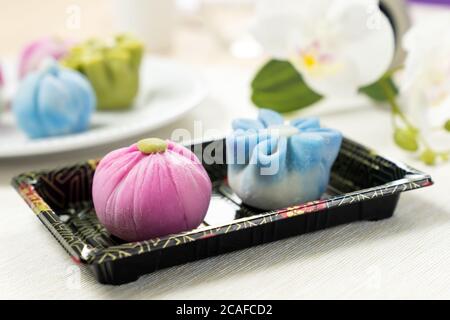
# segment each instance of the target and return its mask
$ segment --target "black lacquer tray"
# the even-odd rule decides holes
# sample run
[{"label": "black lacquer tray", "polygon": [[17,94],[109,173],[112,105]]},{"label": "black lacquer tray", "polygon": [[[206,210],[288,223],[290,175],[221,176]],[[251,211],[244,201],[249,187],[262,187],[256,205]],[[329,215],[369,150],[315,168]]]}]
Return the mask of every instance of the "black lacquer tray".
[{"label": "black lacquer tray", "polygon": [[202,153],[202,161],[213,182],[214,188],[209,210],[204,223],[195,230],[141,242],[127,243],[109,234],[96,218],[91,199],[92,178],[98,161],[94,160],[63,168],[48,171],[24,173],[12,179],[13,185],[37,216],[77,263],[84,264],[90,268],[99,282],[110,284],[121,284],[136,280],[139,276],[164,268],[284,238],[359,220],[380,220],[392,216],[401,192],[432,185],[431,177],[407,166],[384,158],[372,151],[348,139],[344,139],[339,155],[333,167],[329,186],[322,198],[316,201],[274,211],[264,212],[243,205],[240,199],[227,187],[224,140],[217,140],[191,145],[191,149],[198,154]]}]

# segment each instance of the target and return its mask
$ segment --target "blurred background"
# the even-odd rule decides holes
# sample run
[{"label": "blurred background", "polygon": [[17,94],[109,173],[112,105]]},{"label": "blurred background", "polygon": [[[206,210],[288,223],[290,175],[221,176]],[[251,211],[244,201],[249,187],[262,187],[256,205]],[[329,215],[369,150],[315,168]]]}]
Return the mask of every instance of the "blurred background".
[{"label": "blurred background", "polygon": [[[1,56],[17,54],[25,43],[49,34],[78,39],[95,36],[95,37],[108,36],[118,31],[129,30],[150,42],[147,47],[150,52],[158,52],[195,63],[217,62],[230,57],[245,58],[256,58],[262,53],[256,44],[251,41],[247,33],[250,20],[258,9],[258,0],[143,0],[124,1],[120,0],[98,0],[94,2],[86,0],[48,0],[44,1],[32,0],[20,0],[14,1],[0,0],[1,9],[0,14],[0,52]],[[441,6],[433,6],[433,4],[450,4],[449,0],[410,0],[405,2],[413,5],[408,8],[413,19],[418,19],[446,9]],[[384,1],[394,7],[403,2],[402,0]],[[230,50],[224,50],[226,46]]]},{"label": "blurred background", "polygon": [[[254,1],[248,0],[171,0],[159,1],[155,0],[141,1],[101,0],[93,2],[88,0],[70,1],[66,0],[28,1],[13,1],[1,0],[0,22],[1,26],[0,35],[1,39],[0,52],[2,56],[18,54],[25,43],[49,34],[78,39],[107,36],[119,31],[131,31],[147,42],[147,51],[172,56],[194,63],[216,63],[231,56],[229,51],[223,49],[234,40],[245,40],[245,37],[240,37],[245,31],[255,8]],[[258,55],[258,48],[249,44],[248,48],[235,49],[237,56],[254,57]]]}]

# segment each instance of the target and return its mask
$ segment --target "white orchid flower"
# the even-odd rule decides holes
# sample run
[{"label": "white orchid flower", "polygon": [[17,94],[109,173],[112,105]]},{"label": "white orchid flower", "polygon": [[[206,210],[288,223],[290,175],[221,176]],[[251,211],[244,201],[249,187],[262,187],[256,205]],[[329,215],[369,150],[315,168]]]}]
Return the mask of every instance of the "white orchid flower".
[{"label": "white orchid flower", "polygon": [[432,126],[442,126],[450,117],[450,18],[447,16],[441,19],[434,17],[433,20],[426,21],[413,27],[405,36],[403,40],[403,46],[407,53],[404,72],[402,76],[401,92],[407,106],[407,111],[416,123],[420,124],[422,128],[427,129]]},{"label": "white orchid flower", "polygon": [[255,37],[274,58],[290,61],[302,75],[305,81],[314,91],[325,96],[343,96],[355,94],[359,88],[377,81],[388,69],[393,59],[395,48],[395,39],[394,32],[388,19],[379,9],[377,0],[260,0],[257,16],[252,30]]}]

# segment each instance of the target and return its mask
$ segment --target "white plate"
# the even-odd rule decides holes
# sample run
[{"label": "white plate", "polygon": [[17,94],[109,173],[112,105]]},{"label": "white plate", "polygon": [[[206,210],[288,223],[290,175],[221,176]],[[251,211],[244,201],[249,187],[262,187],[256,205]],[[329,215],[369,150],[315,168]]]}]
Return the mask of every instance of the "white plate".
[{"label": "white plate", "polygon": [[83,133],[64,136],[33,140],[29,139],[15,126],[13,115],[9,112],[0,112],[0,158],[22,157],[76,150],[119,141],[162,127],[178,119],[201,102],[205,98],[207,91],[204,82],[190,70],[184,66],[167,59],[152,57],[148,57],[143,60],[141,79],[141,85],[139,94],[132,109],[118,112],[96,112],[93,116],[90,129]]}]

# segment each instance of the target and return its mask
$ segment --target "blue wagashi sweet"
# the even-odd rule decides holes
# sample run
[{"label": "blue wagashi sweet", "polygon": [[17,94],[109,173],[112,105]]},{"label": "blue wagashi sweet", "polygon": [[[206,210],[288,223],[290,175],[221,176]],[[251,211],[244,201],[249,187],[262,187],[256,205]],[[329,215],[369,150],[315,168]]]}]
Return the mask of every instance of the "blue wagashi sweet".
[{"label": "blue wagashi sweet", "polygon": [[227,148],[228,182],[233,191],[240,197],[243,202],[251,206],[262,209],[278,209],[319,199],[325,191],[328,184],[331,168],[338,154],[342,140],[341,132],[331,129],[321,127],[318,118],[312,118],[296,119],[286,124],[281,115],[271,110],[261,109],[257,120],[249,119],[238,119],[233,122],[233,133],[227,137]]},{"label": "blue wagashi sweet", "polygon": [[81,74],[75,71],[60,67],[54,60],[49,60],[41,70],[29,73],[21,83],[13,101],[12,108],[14,114],[18,125],[30,138],[37,138],[75,133],[85,131],[88,127],[91,116],[96,104],[96,100],[94,91],[88,80]]}]

